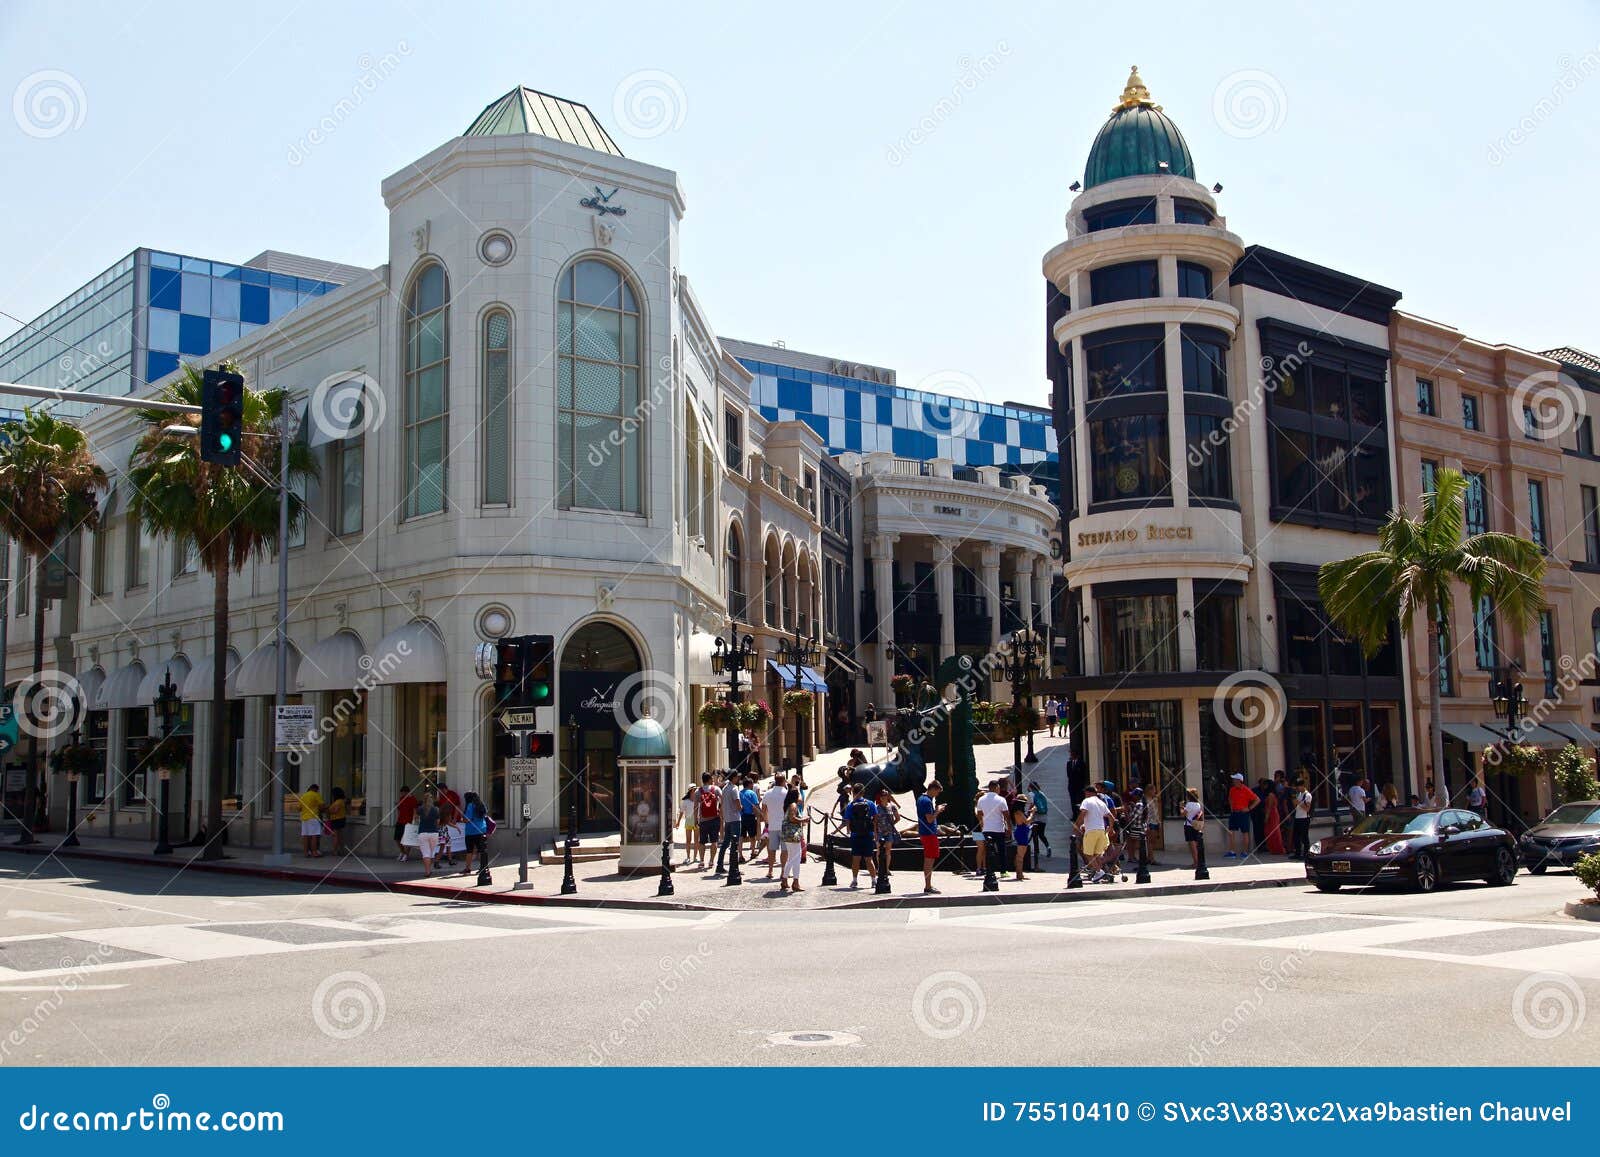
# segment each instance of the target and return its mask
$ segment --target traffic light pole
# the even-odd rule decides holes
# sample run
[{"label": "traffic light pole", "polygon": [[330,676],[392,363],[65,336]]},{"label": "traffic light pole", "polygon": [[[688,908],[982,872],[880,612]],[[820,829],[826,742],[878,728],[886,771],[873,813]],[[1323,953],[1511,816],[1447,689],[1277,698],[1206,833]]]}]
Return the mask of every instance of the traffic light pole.
[{"label": "traffic light pole", "polygon": [[[283,866],[291,861],[284,848],[284,789],[286,756],[277,741],[277,720],[286,704],[287,683],[288,513],[290,448],[288,402],[285,398],[280,438],[280,468],[278,522],[278,549],[275,710],[274,715],[274,788],[273,811],[276,821],[273,825],[273,850],[266,863]],[[222,709],[214,704],[212,726],[222,726]]]}]

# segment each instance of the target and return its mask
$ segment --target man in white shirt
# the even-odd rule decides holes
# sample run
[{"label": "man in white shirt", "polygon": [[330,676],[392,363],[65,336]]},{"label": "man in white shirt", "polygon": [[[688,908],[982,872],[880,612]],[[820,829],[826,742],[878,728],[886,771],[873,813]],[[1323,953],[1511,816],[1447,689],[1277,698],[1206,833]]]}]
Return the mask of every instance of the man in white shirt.
[{"label": "man in white shirt", "polygon": [[1084,788],[1085,793],[1080,805],[1076,825],[1086,865],[1093,873],[1090,882],[1102,882],[1108,878],[1101,867],[1103,857],[1109,847],[1109,826],[1111,818],[1111,809],[1099,795],[1095,786],[1091,784]]},{"label": "man in white shirt", "polygon": [[783,826],[787,793],[787,786],[782,772],[774,777],[773,784],[762,797],[762,806],[765,813],[768,850],[767,879],[771,879],[781,851]]},{"label": "man in white shirt", "polygon": [[997,781],[991,781],[976,803],[976,810],[980,818],[980,829],[986,846],[985,854],[988,858],[987,862],[998,871],[1005,865],[1005,837],[1008,824],[1009,811],[1005,798],[997,792]]},{"label": "man in white shirt", "polygon": [[1351,809],[1353,823],[1358,823],[1366,816],[1368,799],[1362,780],[1358,779],[1351,786],[1346,796]]},{"label": "man in white shirt", "polygon": [[1052,695],[1045,699],[1044,709],[1049,729],[1049,733],[1052,737],[1056,735],[1057,723],[1057,701]]}]

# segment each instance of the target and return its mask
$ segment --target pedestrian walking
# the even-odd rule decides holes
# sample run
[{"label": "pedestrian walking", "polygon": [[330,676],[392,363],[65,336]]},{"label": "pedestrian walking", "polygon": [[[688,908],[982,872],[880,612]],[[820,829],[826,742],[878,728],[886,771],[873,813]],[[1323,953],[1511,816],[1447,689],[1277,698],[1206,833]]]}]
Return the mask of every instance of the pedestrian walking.
[{"label": "pedestrian walking", "polygon": [[408,786],[402,786],[396,808],[393,838],[398,849],[397,862],[407,862],[409,858],[409,848],[416,846],[414,825],[416,812],[419,801]]},{"label": "pedestrian walking", "polygon": [[1242,773],[1233,773],[1230,778],[1230,786],[1228,792],[1229,815],[1228,836],[1229,849],[1224,858],[1248,858],[1252,828],[1251,814],[1258,801],[1256,795],[1245,783]]},{"label": "pedestrian walking", "polygon": [[341,856],[348,853],[348,849],[344,846],[344,833],[348,818],[348,805],[346,793],[342,787],[335,786],[331,792],[326,811],[326,828],[332,839],[331,853],[335,856]]},{"label": "pedestrian walking", "polygon": [[804,824],[802,817],[803,798],[801,789],[795,785],[785,789],[784,808],[780,832],[783,844],[782,870],[780,880],[780,891],[798,892],[803,890],[799,878],[799,869],[802,862]]},{"label": "pedestrian walking", "polygon": [[1356,779],[1351,785],[1347,792],[1346,801],[1351,809],[1352,817],[1352,826],[1360,822],[1367,814],[1369,797],[1362,780]]},{"label": "pedestrian walking", "polygon": [[441,812],[434,795],[431,791],[425,791],[419,803],[416,814],[419,852],[425,869],[424,876],[429,878],[433,873],[434,861],[439,852]]},{"label": "pedestrian walking", "polygon": [[1201,857],[1205,826],[1205,811],[1200,799],[1199,789],[1189,788],[1186,792],[1186,801],[1183,807],[1183,817],[1184,839],[1191,853],[1192,865],[1197,872],[1201,866]]},{"label": "pedestrian walking", "polygon": [[1046,835],[1046,831],[1049,809],[1049,801],[1037,782],[1033,781],[1029,786],[1029,796],[1032,809],[1030,839],[1029,843],[1031,860],[1030,867],[1037,871],[1041,845],[1045,857],[1052,855],[1052,848]]},{"label": "pedestrian walking", "polygon": [[899,809],[888,788],[884,787],[879,790],[874,818],[879,874],[886,877],[891,870],[892,850],[897,838],[897,827],[900,817]]},{"label": "pedestrian walking", "polygon": [[703,772],[701,786],[698,793],[698,825],[700,841],[699,867],[703,870],[710,865],[711,857],[720,835],[720,776],[714,778],[712,772]]},{"label": "pedestrian walking", "polygon": [[1051,737],[1055,737],[1057,722],[1056,717],[1057,699],[1052,695],[1045,698],[1044,708],[1048,729],[1048,733]]},{"label": "pedestrian walking", "polygon": [[[1487,794],[1480,780],[1474,778],[1470,783],[1468,794],[1468,806],[1480,819],[1485,817]],[[1392,787],[1392,784],[1385,787]]]},{"label": "pedestrian walking", "polygon": [[1297,785],[1293,798],[1293,838],[1291,854],[1292,858],[1303,861],[1309,857],[1310,841],[1309,833],[1314,801],[1308,782],[1302,778]]},{"label": "pedestrian walking", "polygon": [[[765,816],[768,854],[766,879],[771,879],[783,851],[783,830],[790,788],[781,772],[774,777],[771,787],[762,797],[761,803]],[[798,789],[794,791],[798,799]]]},{"label": "pedestrian walking", "polygon": [[463,812],[463,823],[466,846],[466,857],[462,875],[471,875],[474,857],[478,860],[480,870],[487,870],[489,866],[487,848],[489,815],[486,806],[476,791],[469,791],[464,795]]},{"label": "pedestrian walking", "polygon": [[305,792],[298,796],[303,854],[308,858],[320,858],[320,840],[323,833],[323,820],[324,802],[317,784],[313,783]]},{"label": "pedestrian walking", "polygon": [[686,867],[700,855],[699,840],[699,789],[691,782],[680,802],[680,819],[685,831],[685,858],[682,866]]},{"label": "pedestrian walking", "polygon": [[1001,781],[991,780],[985,792],[978,799],[976,807],[980,821],[980,829],[983,840],[983,852],[980,858],[980,872],[991,866],[996,871],[1003,871],[1006,865],[1005,843],[1010,811],[1005,798],[1000,792]]},{"label": "pedestrian walking", "polygon": [[946,806],[937,802],[943,786],[934,779],[916,799],[917,829],[923,855],[924,892],[928,894],[938,894],[939,890],[933,886],[932,875],[940,854],[939,817]]},{"label": "pedestrian walking", "polygon": [[757,855],[760,838],[760,819],[758,812],[760,797],[755,788],[756,779],[752,776],[747,774],[743,779],[740,794],[740,817],[741,837],[745,844],[745,861],[754,862]]},{"label": "pedestrian walking", "polygon": [[716,859],[715,875],[725,875],[724,858],[731,853],[732,863],[740,864],[744,862],[740,854],[740,844],[742,836],[742,787],[738,776],[730,774],[726,779],[720,795],[721,836]]},{"label": "pedestrian walking", "polygon": [[874,857],[875,807],[864,795],[864,786],[860,783],[854,783],[851,789],[851,801],[847,809],[846,824],[850,839],[852,862],[852,878],[849,887],[853,889],[860,887],[858,877],[863,865],[869,865]]},{"label": "pedestrian walking", "polygon": [[437,781],[436,802],[440,812],[440,861],[447,866],[455,867],[455,834],[460,830],[462,797],[446,784],[442,774]]},{"label": "pedestrian walking", "polygon": [[1106,882],[1109,878],[1103,868],[1104,858],[1110,846],[1110,829],[1112,822],[1112,811],[1093,783],[1085,787],[1084,797],[1080,804],[1075,827],[1085,859],[1085,865],[1091,872],[1091,883]]},{"label": "pedestrian walking", "polygon": [[1057,700],[1056,713],[1056,720],[1059,737],[1067,738],[1069,734],[1069,704],[1066,698]]}]

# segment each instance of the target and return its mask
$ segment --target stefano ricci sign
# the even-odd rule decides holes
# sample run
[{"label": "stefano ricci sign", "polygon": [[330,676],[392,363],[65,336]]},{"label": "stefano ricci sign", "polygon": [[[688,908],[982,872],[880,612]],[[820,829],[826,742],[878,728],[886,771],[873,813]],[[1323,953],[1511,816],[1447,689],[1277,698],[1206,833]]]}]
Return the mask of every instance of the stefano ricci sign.
[{"label": "stefano ricci sign", "polygon": [[1183,541],[1193,541],[1194,536],[1193,527],[1184,525],[1174,526],[1154,524],[1148,524],[1142,527],[1126,527],[1105,531],[1091,531],[1079,532],[1076,536],[1076,547],[1087,548],[1117,545],[1154,544]]}]

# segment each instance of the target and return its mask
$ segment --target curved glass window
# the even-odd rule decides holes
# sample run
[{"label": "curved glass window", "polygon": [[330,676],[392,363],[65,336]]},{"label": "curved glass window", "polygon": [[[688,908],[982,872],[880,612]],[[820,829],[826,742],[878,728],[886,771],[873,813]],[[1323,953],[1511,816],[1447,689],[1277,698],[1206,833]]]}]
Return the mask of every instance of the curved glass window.
[{"label": "curved glass window", "polygon": [[405,517],[411,517],[440,512],[445,503],[448,403],[448,282],[443,266],[432,262],[415,278],[405,301],[404,319],[405,445],[406,469]]},{"label": "curved glass window", "polygon": [[1130,225],[1156,224],[1156,207],[1154,198],[1111,202],[1086,211],[1084,215],[1086,226],[1090,232]]},{"label": "curved glass window", "polygon": [[1211,272],[1205,266],[1189,262],[1179,262],[1177,266],[1178,295],[1182,297],[1210,299],[1213,286]]},{"label": "curved glass window", "polygon": [[1174,198],[1174,219],[1177,224],[1186,224],[1211,225],[1214,220],[1213,214],[1200,202],[1179,198]]},{"label": "curved glass window", "polygon": [[1232,500],[1230,444],[1223,417],[1189,414],[1186,418],[1188,477],[1191,498]]},{"label": "curved glass window", "polygon": [[597,260],[583,260],[568,268],[560,278],[558,312],[558,417],[559,498],[560,506],[642,513],[641,478],[645,423],[641,411],[641,329],[638,299],[630,283],[615,267]]},{"label": "curved glass window", "polygon": [[1102,674],[1170,672],[1178,669],[1178,638],[1175,594],[1137,595],[1095,599],[1098,608]]},{"label": "curved glass window", "polygon": [[1228,392],[1227,353],[1226,337],[1215,331],[1196,331],[1189,327],[1184,327],[1181,338],[1181,359],[1184,389],[1188,391],[1226,396]]},{"label": "curved glass window", "polygon": [[1098,305],[1125,300],[1159,297],[1160,293],[1157,261],[1136,261],[1103,267],[1090,272],[1091,304]]},{"label": "curved glass window", "polygon": [[1123,337],[1106,337],[1119,331],[1107,331],[1087,337],[1083,340],[1089,399],[1117,394],[1165,391],[1166,386],[1163,344],[1159,330],[1147,335],[1142,331]]},{"label": "curved glass window", "polygon": [[1092,452],[1091,502],[1100,502],[1159,497],[1170,494],[1170,478],[1167,418],[1165,414],[1135,414],[1126,416],[1094,420],[1089,423]]},{"label": "curved glass window", "polygon": [[509,438],[510,432],[510,355],[511,317],[508,311],[497,308],[486,316],[483,323],[482,373],[483,377],[482,469],[483,473],[482,500],[486,505],[504,505],[510,502]]}]

